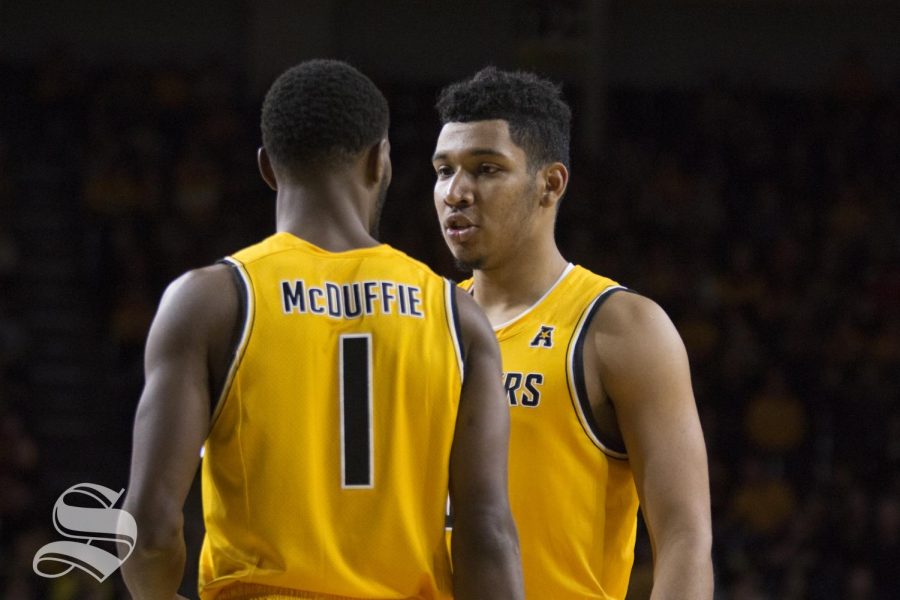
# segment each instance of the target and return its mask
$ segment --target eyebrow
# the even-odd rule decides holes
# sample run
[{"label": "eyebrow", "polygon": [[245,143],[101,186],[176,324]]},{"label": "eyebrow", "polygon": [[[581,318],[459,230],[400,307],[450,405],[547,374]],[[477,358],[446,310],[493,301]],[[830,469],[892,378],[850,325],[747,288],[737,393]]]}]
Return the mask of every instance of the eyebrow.
[{"label": "eyebrow", "polygon": [[[466,156],[483,156],[487,155],[494,156],[501,156],[505,158],[508,158],[506,154],[499,150],[487,147],[483,148],[475,148],[465,151]],[[441,152],[433,154],[432,161],[433,162],[446,159],[450,153],[447,152]]]}]

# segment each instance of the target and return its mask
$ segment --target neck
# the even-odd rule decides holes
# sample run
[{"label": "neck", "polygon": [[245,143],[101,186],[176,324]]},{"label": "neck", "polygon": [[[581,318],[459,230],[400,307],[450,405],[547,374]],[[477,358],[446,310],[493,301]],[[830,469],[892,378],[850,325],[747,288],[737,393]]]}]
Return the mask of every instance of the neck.
[{"label": "neck", "polygon": [[325,250],[336,252],[375,246],[380,243],[371,236],[368,224],[371,217],[365,209],[368,205],[360,190],[348,178],[334,177],[311,183],[279,183],[276,201],[276,231],[289,233]]},{"label": "neck", "polygon": [[568,263],[559,251],[552,236],[542,243],[522,245],[521,251],[508,259],[500,262],[498,266],[475,270],[474,275],[474,295],[476,300],[484,310],[492,324],[496,325],[508,321],[536,303],[558,280],[564,271]]}]

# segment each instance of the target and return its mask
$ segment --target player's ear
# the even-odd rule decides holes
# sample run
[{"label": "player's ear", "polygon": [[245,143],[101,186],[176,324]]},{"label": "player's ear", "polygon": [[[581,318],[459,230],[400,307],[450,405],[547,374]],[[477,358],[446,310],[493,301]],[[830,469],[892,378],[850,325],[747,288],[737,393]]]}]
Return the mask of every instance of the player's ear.
[{"label": "player's ear", "polygon": [[569,175],[567,168],[561,162],[554,162],[547,166],[542,171],[542,181],[544,190],[540,202],[541,206],[548,207],[555,206],[561,199],[566,191]]},{"label": "player's ear", "polygon": [[277,182],[270,158],[264,146],[258,148],[257,159],[258,167],[262,178],[273,191],[277,191]]},{"label": "player's ear", "polygon": [[390,143],[386,136],[371,146],[367,152],[366,161],[366,175],[369,183],[378,187],[382,186],[384,181],[390,183],[392,172],[390,157]]}]

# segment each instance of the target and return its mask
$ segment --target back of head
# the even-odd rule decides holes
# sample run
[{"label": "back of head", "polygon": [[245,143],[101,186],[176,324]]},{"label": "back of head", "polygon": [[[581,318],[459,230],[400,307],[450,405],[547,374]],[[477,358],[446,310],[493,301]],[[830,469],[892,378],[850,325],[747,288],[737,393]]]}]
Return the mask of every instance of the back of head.
[{"label": "back of head", "polygon": [[389,114],[387,100],[370,79],[348,64],[337,60],[316,59],[300,63],[280,75],[266,94],[262,109],[261,127],[264,146],[275,167],[284,173],[301,174],[311,170],[341,166],[386,135],[389,123]]},{"label": "back of head", "polygon": [[528,158],[530,167],[535,168],[554,162],[560,162],[569,168],[569,155],[571,110],[561,96],[560,88],[551,82],[530,73],[519,71],[503,71],[493,67],[486,67],[469,79],[454,83],[441,91],[436,105],[442,124],[453,122],[467,122],[500,119],[508,122],[511,140],[524,150]]}]

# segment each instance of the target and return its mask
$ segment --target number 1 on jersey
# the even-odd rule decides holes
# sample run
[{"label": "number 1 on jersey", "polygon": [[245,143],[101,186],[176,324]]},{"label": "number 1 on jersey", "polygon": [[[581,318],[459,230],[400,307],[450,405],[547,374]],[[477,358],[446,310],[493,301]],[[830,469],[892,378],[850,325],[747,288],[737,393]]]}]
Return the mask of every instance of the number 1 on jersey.
[{"label": "number 1 on jersey", "polygon": [[341,429],[341,464],[342,488],[373,488],[372,377],[371,334],[347,334],[340,336],[340,407]]}]

